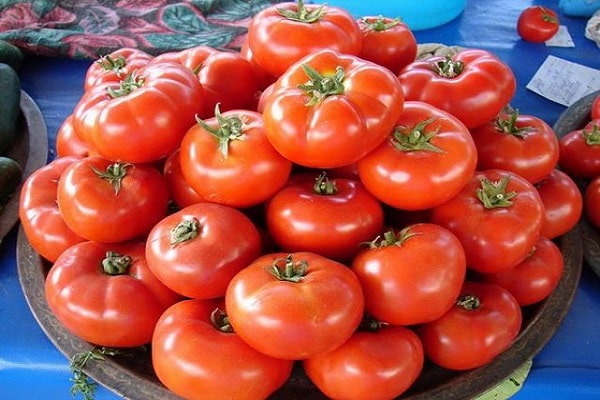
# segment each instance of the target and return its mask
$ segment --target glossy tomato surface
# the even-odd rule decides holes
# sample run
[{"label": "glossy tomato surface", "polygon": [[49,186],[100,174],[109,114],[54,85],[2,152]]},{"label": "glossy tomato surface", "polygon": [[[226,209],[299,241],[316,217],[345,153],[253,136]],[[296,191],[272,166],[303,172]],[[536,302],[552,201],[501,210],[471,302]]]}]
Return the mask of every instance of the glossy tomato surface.
[{"label": "glossy tomato surface", "polygon": [[559,31],[560,22],[557,13],[553,10],[547,7],[536,5],[525,8],[520,14],[517,21],[517,31],[523,40],[531,42],[545,42],[554,36]]}]

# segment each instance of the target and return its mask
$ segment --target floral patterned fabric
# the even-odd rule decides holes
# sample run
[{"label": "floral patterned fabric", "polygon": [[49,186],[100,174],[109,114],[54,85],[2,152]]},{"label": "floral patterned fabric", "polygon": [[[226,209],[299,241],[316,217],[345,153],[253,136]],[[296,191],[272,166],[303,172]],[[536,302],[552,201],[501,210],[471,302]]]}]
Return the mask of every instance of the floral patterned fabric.
[{"label": "floral patterned fabric", "polygon": [[169,51],[175,51],[200,45],[206,45],[218,48],[238,49],[244,40],[250,18],[262,9],[280,1],[274,0],[196,0],[186,1],[164,0],[120,0],[116,1],[102,0],[0,0],[0,39],[9,41],[27,52],[44,55],[94,59],[123,47],[135,47],[154,55]]}]

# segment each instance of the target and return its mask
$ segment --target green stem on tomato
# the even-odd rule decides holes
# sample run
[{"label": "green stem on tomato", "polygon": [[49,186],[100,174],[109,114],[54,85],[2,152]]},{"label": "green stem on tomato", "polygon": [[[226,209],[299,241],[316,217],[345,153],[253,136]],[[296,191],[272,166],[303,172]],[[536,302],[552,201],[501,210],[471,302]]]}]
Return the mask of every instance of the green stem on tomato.
[{"label": "green stem on tomato", "polygon": [[444,151],[430,142],[439,132],[439,126],[429,133],[425,133],[425,128],[436,120],[435,118],[430,118],[415,125],[414,127],[410,128],[403,126],[396,126],[396,127],[392,136],[392,143],[396,149],[406,152],[411,151],[429,151],[439,153],[443,153]]},{"label": "green stem on tomato", "polygon": [[109,94],[112,98],[117,98],[125,96],[129,94],[143,86],[145,82],[145,78],[132,73],[127,75],[124,79],[120,81],[119,88],[117,89],[113,89],[109,87],[107,90]]},{"label": "green stem on tomato", "polygon": [[413,237],[418,234],[412,231],[412,226],[408,226],[399,231],[392,229],[387,231],[381,236],[376,237],[373,241],[364,243],[362,243],[372,249],[378,248],[382,248],[390,246],[401,246],[409,239]]},{"label": "green stem on tomato", "polygon": [[314,193],[320,195],[333,195],[338,192],[337,187],[334,180],[330,180],[327,176],[326,172],[322,171],[317,177],[313,186]]},{"label": "green stem on tomato", "polygon": [[510,180],[510,176],[505,174],[500,181],[492,182],[488,178],[483,178],[480,180],[481,186],[477,189],[476,194],[478,198],[486,209],[491,209],[495,208],[508,207],[512,205],[512,199],[517,195],[516,192],[507,192],[507,186]]},{"label": "green stem on tomato", "polygon": [[390,19],[382,16],[372,18],[374,17],[365,17],[361,18],[361,22],[367,26],[368,30],[378,32],[382,32],[392,28],[400,24],[402,19],[398,18]]},{"label": "green stem on tomato", "polygon": [[591,146],[600,145],[600,123],[592,123],[587,126],[582,130],[582,134],[586,144]]},{"label": "green stem on tomato", "polygon": [[297,7],[296,11],[285,9],[281,9],[281,8],[277,10],[281,16],[287,19],[299,22],[306,23],[314,23],[319,21],[323,17],[324,13],[324,5],[319,6],[321,7],[313,8],[312,10],[305,5],[303,0],[297,0]]},{"label": "green stem on tomato", "polygon": [[210,317],[211,324],[219,331],[225,333],[233,333],[234,330],[225,311],[218,307],[211,312]]},{"label": "green stem on tomato", "polygon": [[434,67],[438,75],[442,77],[449,78],[455,78],[463,72],[464,68],[464,62],[457,60],[453,60],[451,56],[447,56],[442,59],[434,62]]},{"label": "green stem on tomato", "polygon": [[516,109],[508,113],[502,113],[496,117],[495,124],[496,130],[500,132],[505,134],[509,134],[519,138],[524,138],[527,134],[529,132],[534,129],[532,126],[517,127],[517,122],[519,115],[519,111]]},{"label": "green stem on tomato", "polygon": [[334,75],[328,76],[323,75],[307,64],[302,64],[302,68],[308,77],[308,82],[297,86],[302,90],[306,91],[310,98],[306,106],[312,106],[317,104],[327,97],[344,93],[345,89],[343,84],[345,76],[345,72],[341,66],[337,67]]},{"label": "green stem on tomato", "polygon": [[275,260],[270,267],[270,273],[274,275],[278,280],[296,283],[300,282],[307,274],[308,264],[305,260],[294,260],[292,255],[290,254],[283,258],[279,258]]},{"label": "green stem on tomato", "polygon": [[173,246],[177,246],[177,245],[195,238],[199,235],[200,231],[200,221],[196,218],[193,217],[188,219],[184,219],[175,226],[170,232],[170,245]]},{"label": "green stem on tomato", "polygon": [[91,168],[97,175],[99,177],[109,182],[113,187],[115,195],[118,195],[122,185],[122,181],[127,174],[127,170],[132,165],[128,163],[121,163],[117,162],[112,164],[107,167],[105,171],[102,171],[94,167]]},{"label": "green stem on tomato", "polygon": [[102,261],[102,267],[104,272],[109,275],[123,275],[127,274],[131,266],[132,260],[130,256],[126,255],[122,255],[118,253],[111,251],[106,251],[105,257]]},{"label": "green stem on tomato", "polygon": [[218,147],[220,152],[224,158],[228,158],[229,146],[231,141],[236,140],[244,140],[245,136],[244,127],[245,123],[244,119],[236,115],[232,115],[225,117],[222,114],[220,110],[220,105],[218,102],[215,107],[215,117],[217,121],[217,126],[216,128],[209,125],[200,118],[196,118],[197,123],[205,130],[215,137],[218,142]]},{"label": "green stem on tomato", "polygon": [[481,303],[480,298],[472,294],[465,294],[463,295],[462,295],[456,300],[455,305],[465,310],[470,311],[474,310],[480,307]]}]

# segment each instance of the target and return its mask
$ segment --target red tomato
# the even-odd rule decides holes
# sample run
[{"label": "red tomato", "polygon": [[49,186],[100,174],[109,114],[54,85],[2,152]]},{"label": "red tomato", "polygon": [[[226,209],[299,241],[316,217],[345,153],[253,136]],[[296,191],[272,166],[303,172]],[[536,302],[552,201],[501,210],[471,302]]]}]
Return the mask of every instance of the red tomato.
[{"label": "red tomato", "polygon": [[468,370],[486,365],[510,346],[519,333],[522,323],[522,314],[520,306],[514,297],[505,289],[494,284],[470,282],[466,281],[454,306],[442,317],[418,328],[418,333],[423,343],[426,357],[436,364],[444,368],[452,370]]},{"label": "red tomato", "polygon": [[120,48],[100,58],[90,65],[86,72],[84,84],[84,89],[87,91],[98,85],[105,83],[114,82],[118,83],[129,74],[134,73],[139,69],[149,63],[154,57],[141,50],[134,48]]},{"label": "red tomato", "polygon": [[584,213],[588,220],[592,225],[598,229],[600,229],[600,175],[590,181],[585,190],[584,195]]},{"label": "red tomato", "polygon": [[77,156],[66,156],[56,159],[34,171],[24,182],[20,193],[19,206],[19,217],[22,228],[32,248],[46,260],[54,262],[63,251],[75,244],[86,240],[70,229],[65,223],[60,213],[57,202],[58,182],[65,170],[72,164],[82,158]]},{"label": "red tomato", "polygon": [[559,165],[563,171],[573,178],[590,179],[600,175],[600,118],[589,122],[581,129],[577,129],[568,133],[559,140],[559,150],[560,152]]},{"label": "red tomato", "polygon": [[190,186],[205,200],[237,207],[249,207],[264,202],[273,195],[285,184],[291,173],[292,163],[275,150],[267,138],[264,127],[262,115],[256,112],[247,110],[233,110],[220,114],[217,109],[216,117],[204,121],[200,121],[187,132],[180,145],[180,162],[183,175]]},{"label": "red tomato", "polygon": [[146,235],[155,224],[166,215],[169,198],[168,188],[161,173],[152,166],[114,163],[98,156],[90,156],[76,161],[63,172],[58,183],[57,201],[61,216],[68,227],[74,232],[85,239],[101,242],[118,242]]},{"label": "red tomato", "polygon": [[521,114],[516,110],[509,112],[502,112],[492,121],[471,130],[472,136],[477,148],[478,156],[478,169],[501,169],[513,171],[534,184],[545,178],[556,167],[559,157],[559,143],[553,128],[541,119],[535,116]]},{"label": "red tomato", "polygon": [[465,253],[457,237],[448,230],[435,224],[423,223],[411,225],[398,232],[391,230],[372,242],[370,246],[355,257],[351,267],[361,283],[365,299],[365,310],[377,320],[395,325],[414,325],[431,321],[441,317],[453,304],[463,284],[466,273],[466,260]]},{"label": "red tomato", "polygon": [[363,59],[374,62],[387,68],[397,74],[407,65],[415,61],[417,54],[417,41],[410,28],[399,19],[393,19],[388,17],[378,16],[367,16],[358,20],[359,26],[363,35],[362,46],[361,50],[358,55]]},{"label": "red tomato", "polygon": [[528,181],[513,172],[501,170],[487,170],[476,172],[470,181],[460,193],[447,202],[431,209],[430,220],[447,228],[459,238],[466,252],[468,267],[476,271],[489,273],[511,268],[524,260],[537,241],[541,231],[544,218],[544,210],[542,201],[535,187]]},{"label": "red tomato", "polygon": [[436,206],[450,199],[462,189],[473,175],[477,162],[477,151],[468,129],[457,118],[446,112],[423,102],[410,101],[405,103],[404,111],[396,123],[396,127],[387,139],[377,148],[358,161],[358,171],[360,179],[371,193],[381,201],[395,208],[409,210],[422,210]]},{"label": "red tomato", "polygon": [[596,119],[600,119],[600,94],[598,94],[594,99],[591,106],[590,116],[592,120]]},{"label": "red tomato", "polygon": [[277,193],[266,203],[265,214],[266,227],[273,241],[284,251],[311,251],[342,262],[350,260],[359,250],[360,245],[371,240],[381,232],[384,222],[384,214],[381,205],[363,186],[359,181],[348,179],[330,179],[323,173],[316,178],[314,174],[295,175],[287,185]]},{"label": "red tomato", "polygon": [[543,224],[541,234],[549,239],[553,239],[566,233],[573,229],[578,222],[582,214],[583,206],[583,198],[580,190],[575,181],[562,171],[558,169],[554,169],[546,178],[536,184],[537,190],[544,205],[545,215]]},{"label": "red tomato", "polygon": [[204,201],[204,200],[189,184],[186,180],[181,169],[180,158],[180,149],[177,149],[166,158],[163,167],[163,173],[166,182],[169,189],[170,197],[180,209],[181,208]]},{"label": "red tomato", "polygon": [[278,358],[299,360],[309,358],[334,349],[349,339],[362,320],[364,305],[364,301],[359,281],[352,271],[344,265],[314,253],[304,252],[295,253],[272,253],[261,256],[237,274],[231,281],[226,291],[225,300],[226,309],[232,326],[239,336],[252,347],[265,354]]},{"label": "red tomato", "polygon": [[[242,44],[240,49],[240,53],[251,65],[254,71],[258,84],[260,90],[263,90],[267,87],[275,82],[277,78],[272,75],[265,70],[257,64],[251,51],[247,39]],[[260,92],[256,95],[260,98]]]},{"label": "red tomato", "polygon": [[246,215],[234,208],[214,203],[203,202],[191,205],[167,216],[157,223],[148,235],[146,254],[149,266],[156,276],[169,287],[186,297],[195,298],[215,298],[224,296],[226,287],[233,276],[261,254],[261,237],[256,227]]},{"label": "red tomato", "polygon": [[517,21],[517,31],[522,39],[531,42],[544,42],[550,39],[558,32],[560,24],[558,16],[556,12],[549,8],[537,5],[525,8],[520,14]]},{"label": "red tomato", "polygon": [[293,361],[276,359],[263,354],[248,346],[225,322],[226,316],[216,301],[204,301],[195,299],[181,301],[167,309],[157,323],[152,340],[152,366],[159,380],[170,390],[177,395],[189,400],[216,400],[229,399],[246,400],[264,399],[285,383],[291,374]]},{"label": "red tomato", "polygon": [[75,156],[84,157],[90,155],[91,150],[89,144],[79,137],[75,131],[72,124],[72,115],[70,115],[63,121],[56,134],[56,141],[55,145],[56,151],[58,157],[71,156]]},{"label": "red tomato", "polygon": [[322,355],[307,359],[302,362],[304,370],[311,381],[329,398],[335,399],[374,400],[384,400],[396,398],[406,391],[418,378],[423,368],[424,362],[424,356],[423,347],[419,338],[411,329],[399,326],[381,325],[375,329],[360,329],[352,335],[348,341],[336,349]]},{"label": "red tomato", "polygon": [[354,56],[343,54],[330,50],[323,50],[307,56],[291,67],[279,79],[265,101],[263,115],[268,139],[279,152],[294,163],[312,168],[331,168],[343,166],[357,161],[384,141],[403,111],[404,96],[398,79],[387,69]]},{"label": "red tomato", "polygon": [[136,163],[154,162],[167,156],[178,147],[184,134],[195,122],[195,116],[204,110],[204,91],[197,77],[187,68],[176,63],[149,63],[117,83],[109,83],[97,86],[83,95],[75,107],[73,113],[73,126],[78,135],[95,149],[102,156],[113,161]]},{"label": "red tomato", "polygon": [[263,69],[273,76],[278,77],[284,73],[290,66],[302,58],[312,53],[325,49],[329,49],[346,54],[357,55],[362,48],[362,33],[354,17],[346,9],[320,4],[306,4],[301,0],[297,2],[287,2],[275,4],[262,10],[253,17],[248,28],[248,46],[254,60]]},{"label": "red tomato", "polygon": [[461,120],[469,129],[486,123],[493,119],[511,100],[516,90],[516,80],[509,66],[489,51],[477,49],[465,49],[450,57],[438,56],[417,60],[406,67],[398,74],[404,90],[406,100],[416,100],[423,101],[451,113]]},{"label": "red tomato", "polygon": [[560,248],[550,239],[541,236],[538,242],[525,260],[513,268],[495,273],[491,274],[482,274],[477,277],[485,282],[496,284],[508,290],[515,298],[521,306],[531,305],[539,302],[547,298],[557,286],[562,276],[564,268],[564,261]]},{"label": "red tomato", "polygon": [[134,347],[150,343],[155,325],[162,313],[171,305],[180,300],[179,296],[161,283],[149,270],[144,255],[145,246],[143,242],[127,242],[108,244],[86,241],[75,245],[64,251],[49,270],[45,284],[45,293],[49,308],[61,323],[72,333],[82,339],[97,345],[111,347]]}]

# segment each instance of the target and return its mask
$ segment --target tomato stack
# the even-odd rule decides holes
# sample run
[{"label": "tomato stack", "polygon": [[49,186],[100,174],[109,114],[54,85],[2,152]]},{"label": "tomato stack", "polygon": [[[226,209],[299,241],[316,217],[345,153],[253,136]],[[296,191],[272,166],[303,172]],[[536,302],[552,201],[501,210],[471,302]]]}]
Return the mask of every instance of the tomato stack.
[{"label": "tomato stack", "polygon": [[30,176],[22,191],[20,217],[31,246],[50,263],[45,290],[49,307],[71,333],[98,346],[129,347],[151,344],[153,368],[163,385],[186,399],[264,399],[287,382],[295,364],[329,398],[392,399],[409,390],[429,361],[457,372],[483,366],[510,346],[521,330],[521,307],[543,301],[557,285],[563,270],[562,253],[553,240],[573,228],[581,215],[582,199],[573,180],[557,169],[560,145],[551,128],[541,120],[508,108],[517,84],[510,68],[494,55],[482,49],[465,49],[454,56],[417,59],[417,43],[409,28],[399,20],[370,16],[358,21],[341,8],[299,3],[282,3],[258,13],[249,24],[248,40],[239,54],[201,47],[154,56],[126,48],[101,58],[88,69],[83,96],[58,131],[56,159]]}]

